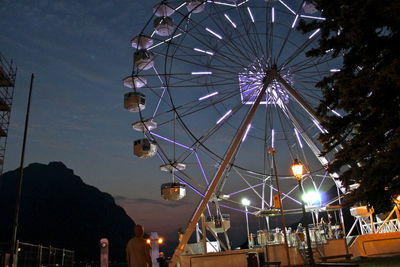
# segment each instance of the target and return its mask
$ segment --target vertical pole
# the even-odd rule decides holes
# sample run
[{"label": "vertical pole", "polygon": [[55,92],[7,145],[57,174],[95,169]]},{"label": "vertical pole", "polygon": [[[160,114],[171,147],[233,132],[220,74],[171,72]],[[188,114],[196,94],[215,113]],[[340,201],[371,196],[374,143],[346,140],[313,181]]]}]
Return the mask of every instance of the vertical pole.
[{"label": "vertical pole", "polygon": [[273,147],[272,149],[271,147],[270,151],[272,155],[272,160],[273,164],[274,174],[276,181],[278,193],[279,202],[280,206],[281,219],[282,225],[282,229],[284,234],[285,248],[287,258],[288,262],[288,266],[291,266],[290,259],[290,255],[288,245],[287,233],[286,228],[285,220],[283,210],[281,195],[279,180],[277,172],[276,164],[275,159],[275,154],[276,152]]},{"label": "vertical pole", "polygon": [[65,249],[63,247],[62,252],[62,261],[61,266],[63,267],[64,265]]},{"label": "vertical pole", "polygon": [[199,223],[197,223],[196,226],[196,242],[199,243],[200,241],[200,234],[199,227]]},{"label": "vertical pole", "polygon": [[207,252],[207,240],[206,227],[205,216],[203,213],[201,217],[202,229],[202,234],[203,250],[203,254],[206,254]]},{"label": "vertical pole", "polygon": [[246,223],[247,235],[248,240],[250,235],[249,228],[248,213],[248,209],[246,204],[245,207],[245,211]]},{"label": "vertical pole", "polygon": [[[309,263],[310,266],[313,266],[315,262],[314,261],[312,249],[311,244],[310,234],[308,224],[306,221],[306,217],[305,204],[303,198],[301,197],[302,207],[303,219],[303,225],[305,226],[307,242],[307,251]],[[298,179],[298,182],[301,193],[301,196],[304,194],[303,188],[302,186],[301,179]]]},{"label": "vertical pole", "polygon": [[41,267],[42,266],[41,261],[42,263],[42,245],[38,245],[40,246],[37,248],[39,248],[39,252],[38,265],[37,267]]},{"label": "vertical pole", "polygon": [[22,149],[20,161],[20,169],[19,167],[20,175],[18,181],[17,180],[16,200],[13,226],[11,244],[11,252],[13,256],[11,257],[12,261],[12,266],[16,266],[16,260],[15,256],[17,253],[17,236],[20,205],[22,189],[23,171],[26,142],[27,135],[28,129],[31,98],[33,83],[34,78],[34,74],[32,73],[30,82],[30,86],[28,100],[26,115]]}]

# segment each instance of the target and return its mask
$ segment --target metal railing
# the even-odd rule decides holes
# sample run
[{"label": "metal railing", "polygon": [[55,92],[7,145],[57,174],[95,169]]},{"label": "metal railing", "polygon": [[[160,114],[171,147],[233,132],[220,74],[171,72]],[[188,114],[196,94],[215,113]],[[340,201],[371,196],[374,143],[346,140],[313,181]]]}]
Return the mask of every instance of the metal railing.
[{"label": "metal railing", "polygon": [[73,267],[74,263],[74,258],[75,254],[74,251],[63,249],[55,248],[50,246],[48,247],[40,245],[29,244],[29,243],[18,242],[17,263],[16,267],[56,267],[54,266],[63,267]]},{"label": "metal railing", "polygon": [[[397,219],[393,219],[385,222],[383,221],[379,222],[375,222],[373,223],[374,231],[372,228],[371,223],[362,223],[361,225],[363,234],[371,234],[375,232],[382,227],[382,229],[378,232],[382,233],[385,233],[396,232],[400,231],[400,221]],[[383,224],[383,228],[382,226]]]}]

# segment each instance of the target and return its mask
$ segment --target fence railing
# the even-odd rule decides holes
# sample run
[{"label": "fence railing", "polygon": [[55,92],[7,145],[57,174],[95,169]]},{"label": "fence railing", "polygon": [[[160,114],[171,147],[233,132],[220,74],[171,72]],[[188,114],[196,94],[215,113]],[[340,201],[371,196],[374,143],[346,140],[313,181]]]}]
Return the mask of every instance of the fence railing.
[{"label": "fence railing", "polygon": [[[75,252],[70,250],[56,248],[49,246],[49,247],[21,242],[17,242],[17,247],[16,264],[13,266],[22,267],[74,267],[74,262]],[[1,267],[9,265],[5,261],[6,258],[3,252],[3,258],[1,262],[2,266]]]}]

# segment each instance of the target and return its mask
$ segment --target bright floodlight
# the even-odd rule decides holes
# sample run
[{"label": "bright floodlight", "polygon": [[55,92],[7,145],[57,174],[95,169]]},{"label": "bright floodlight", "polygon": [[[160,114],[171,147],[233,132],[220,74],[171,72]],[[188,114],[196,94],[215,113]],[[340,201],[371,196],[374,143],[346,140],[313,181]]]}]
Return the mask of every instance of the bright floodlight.
[{"label": "bright floodlight", "polygon": [[319,192],[314,191],[310,191],[306,193],[302,196],[303,201],[309,205],[313,205],[318,204],[321,202],[321,197]]},{"label": "bright floodlight", "polygon": [[251,205],[249,204],[251,203],[249,199],[245,198],[244,197],[241,201],[242,205],[247,206]]},{"label": "bright floodlight", "polygon": [[304,165],[301,163],[296,159],[295,158],[294,163],[291,167],[293,174],[296,178],[296,179],[301,180],[304,170]]}]

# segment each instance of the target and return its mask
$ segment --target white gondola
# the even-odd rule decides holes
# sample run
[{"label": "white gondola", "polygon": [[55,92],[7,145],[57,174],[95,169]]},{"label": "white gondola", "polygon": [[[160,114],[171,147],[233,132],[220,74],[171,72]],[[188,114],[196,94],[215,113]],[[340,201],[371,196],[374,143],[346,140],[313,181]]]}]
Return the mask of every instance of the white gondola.
[{"label": "white gondola", "polygon": [[136,36],[131,40],[131,44],[133,48],[138,49],[148,49],[152,44],[153,46],[153,39],[147,35],[141,34],[137,36]]},{"label": "white gondola", "polygon": [[210,229],[215,233],[222,233],[230,228],[231,224],[230,219],[230,215],[228,214],[222,214],[222,216],[217,215],[215,216],[211,216],[207,217],[206,222],[207,225],[209,229]]},{"label": "white gondola", "polygon": [[186,164],[179,162],[174,162],[176,163],[168,164],[164,164],[160,166],[160,170],[162,171],[169,172],[177,171],[181,171],[185,170],[186,166]]},{"label": "white gondola", "polygon": [[134,146],[133,151],[134,155],[138,156],[140,158],[149,158],[155,156],[157,152],[157,145],[149,140],[150,139],[143,138],[145,139],[141,139],[134,141]]},{"label": "white gondola", "polygon": [[145,77],[137,76],[138,75],[134,76],[129,76],[124,78],[123,80],[123,84],[125,87],[132,88],[141,88],[147,84],[147,81]]},{"label": "white gondola", "polygon": [[179,200],[185,197],[186,195],[186,187],[184,184],[180,183],[176,183],[172,182],[174,183],[166,183],[161,185],[161,196],[166,200]]},{"label": "white gondola", "polygon": [[155,16],[162,17],[171,16],[175,11],[175,9],[167,2],[169,1],[163,1],[158,4],[157,4],[153,7],[153,11],[155,15]]},{"label": "white gondola", "polygon": [[186,2],[187,10],[190,12],[194,13],[198,13],[202,12],[205,8],[205,0],[189,0],[187,1]]},{"label": "white gondola", "polygon": [[374,211],[373,208],[369,208],[368,206],[359,206],[355,207],[352,207],[350,210],[351,215],[357,218],[364,217],[368,217],[373,214]]},{"label": "white gondola", "polygon": [[168,17],[160,17],[154,20],[154,28],[156,33],[161,36],[167,36],[171,35],[174,31],[175,30],[175,26],[172,19]]},{"label": "white gondola", "polygon": [[138,112],[144,109],[145,109],[146,101],[146,97],[144,94],[137,92],[129,92],[124,95],[124,107],[131,112]]},{"label": "white gondola", "polygon": [[132,125],[132,129],[140,132],[144,132],[151,131],[157,128],[157,123],[151,120],[146,120],[144,121],[138,121],[133,123]]},{"label": "white gondola", "polygon": [[134,64],[137,69],[142,70],[147,70],[153,67],[154,65],[154,54],[148,50],[142,49],[143,50],[138,50],[138,51],[134,53]]},{"label": "white gondola", "polygon": [[313,14],[317,12],[318,12],[318,10],[315,5],[312,1],[304,1],[303,5],[303,9],[305,12],[305,13],[309,14]]}]

